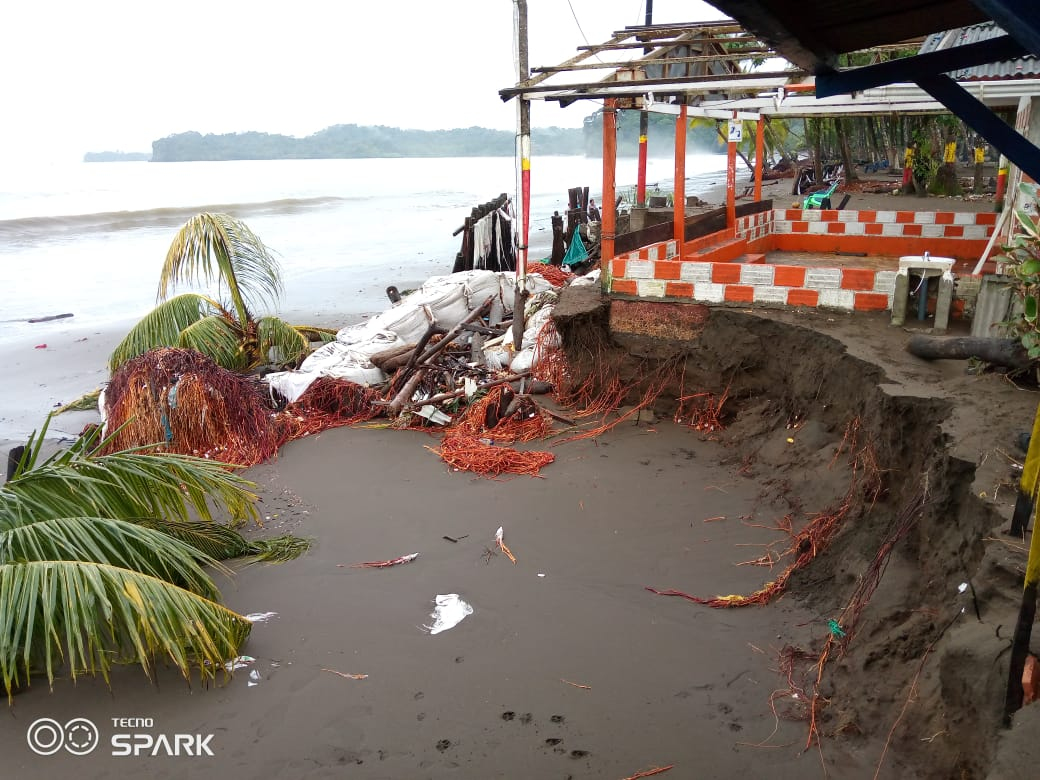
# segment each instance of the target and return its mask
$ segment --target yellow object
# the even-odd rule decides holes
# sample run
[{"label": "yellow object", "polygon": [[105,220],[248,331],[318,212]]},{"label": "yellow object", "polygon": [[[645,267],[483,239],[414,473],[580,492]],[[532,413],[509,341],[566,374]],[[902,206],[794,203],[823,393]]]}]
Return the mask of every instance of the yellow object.
[{"label": "yellow object", "polygon": [[956,141],[951,141],[945,145],[944,154],[944,162],[948,164],[955,163],[956,161]]},{"label": "yellow object", "polygon": [[905,156],[904,167],[908,168],[912,167],[913,163],[914,155],[914,151],[912,147],[907,147],[905,151]]},{"label": "yellow object", "polygon": [[974,162],[977,164],[984,163],[985,159],[985,152],[984,147],[975,147],[974,154]]}]

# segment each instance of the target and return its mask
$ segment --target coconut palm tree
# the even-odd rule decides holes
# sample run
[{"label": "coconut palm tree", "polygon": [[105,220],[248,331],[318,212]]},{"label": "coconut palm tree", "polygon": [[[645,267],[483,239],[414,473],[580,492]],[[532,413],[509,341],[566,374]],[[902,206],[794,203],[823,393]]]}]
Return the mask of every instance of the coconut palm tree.
[{"label": "coconut palm tree", "polygon": [[[254,317],[254,312],[264,304],[275,304],[283,292],[279,264],[271,251],[242,221],[222,213],[202,213],[193,217],[179,229],[168,251],[160,277],[156,308],[135,325],[110,356],[109,368],[113,371],[129,359],[160,346],[193,348],[230,370],[244,371],[272,362],[293,366],[309,352],[309,341],[331,341],[335,332],[325,328],[291,325],[275,316]],[[170,297],[174,288],[181,283],[216,284],[221,294],[226,294],[230,301],[224,303],[201,293],[183,293]]]},{"label": "coconut palm tree", "polygon": [[222,463],[178,455],[147,455],[129,450],[101,457],[100,429],[83,435],[68,449],[40,460],[45,429],[31,439],[11,479],[0,487],[0,679],[9,696],[29,682],[30,674],[45,674],[52,684],[58,666],[64,664],[73,680],[80,673],[108,675],[113,663],[137,662],[150,676],[158,659],[166,659],[190,680],[193,671],[205,679],[221,672],[250,633],[251,622],[220,604],[218,589],[204,567],[226,572],[219,559],[246,554],[284,560],[306,550],[306,541],[289,537],[260,544],[248,542],[231,528],[213,521],[216,509],[238,522],[257,518],[253,485]]}]

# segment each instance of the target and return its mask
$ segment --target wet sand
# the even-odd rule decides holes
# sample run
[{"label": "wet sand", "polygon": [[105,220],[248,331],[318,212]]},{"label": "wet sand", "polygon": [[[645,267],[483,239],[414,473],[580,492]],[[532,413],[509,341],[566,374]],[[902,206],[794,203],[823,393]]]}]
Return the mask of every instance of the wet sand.
[{"label": "wet sand", "polygon": [[[195,777],[517,778],[622,778],[652,767],[676,764],[671,777],[820,777],[820,756],[799,753],[807,724],[774,719],[769,694],[785,684],[775,671],[781,635],[815,620],[784,599],[764,609],[718,610],[647,592],[645,585],[706,596],[755,590],[769,577],[769,569],[732,564],[758,555],[779,534],[743,524],[741,514],[768,525],[778,510],[754,506],[760,485],[719,462],[719,446],[664,419],[653,425],[625,423],[600,440],[562,444],[541,479],[484,480],[450,470],[424,446],[435,442],[423,433],[340,428],[286,446],[278,460],[247,472],[261,488],[267,534],[291,530],[316,540],[310,555],[281,566],[246,566],[223,589],[229,606],[243,613],[276,611],[270,622],[256,624],[243,652],[257,661],[211,689],[192,690],[169,672],[152,688],[137,668],[119,669],[109,694],[100,680],[58,681],[51,695],[42,681],[16,698],[0,740],[7,769],[19,778],[134,776]],[[211,734],[212,757],[112,757],[109,743],[118,717],[152,718],[154,726],[129,732]],[[99,726],[101,746],[89,756],[35,756],[26,747],[26,728],[40,718],[88,718]],[[455,627],[436,636],[425,632],[436,594],[458,593],[475,611]],[[391,558],[420,551],[416,562],[384,570],[350,568],[356,562]],[[518,563],[489,552],[499,525]],[[867,765],[854,756],[840,756],[846,776],[863,776]],[[369,676],[356,681],[325,670]]]}]

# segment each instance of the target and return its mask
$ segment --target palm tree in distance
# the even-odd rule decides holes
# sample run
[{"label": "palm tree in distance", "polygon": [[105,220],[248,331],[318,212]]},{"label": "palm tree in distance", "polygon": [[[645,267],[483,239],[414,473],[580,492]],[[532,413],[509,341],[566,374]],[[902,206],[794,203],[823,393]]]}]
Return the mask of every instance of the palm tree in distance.
[{"label": "palm tree in distance", "polygon": [[[157,347],[177,347],[194,349],[206,355],[228,370],[247,371],[272,362],[288,366],[297,365],[310,350],[310,341],[331,341],[336,334],[332,329],[291,325],[276,316],[254,317],[254,312],[265,304],[274,305],[283,293],[279,264],[269,248],[241,221],[226,214],[205,212],[193,217],[179,229],[169,249],[161,273],[156,307],[134,326],[109,357],[109,368],[112,372],[128,360]],[[226,304],[201,293],[187,292],[169,297],[178,284],[214,285],[230,299]]]}]

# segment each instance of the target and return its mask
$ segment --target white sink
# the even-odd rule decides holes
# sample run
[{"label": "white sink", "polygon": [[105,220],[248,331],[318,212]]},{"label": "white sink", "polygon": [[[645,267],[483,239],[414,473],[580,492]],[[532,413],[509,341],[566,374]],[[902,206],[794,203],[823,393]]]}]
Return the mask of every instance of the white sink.
[{"label": "white sink", "polygon": [[926,254],[921,256],[902,256],[899,260],[899,272],[913,272],[918,276],[938,276],[951,271],[955,261],[953,258],[931,256]]}]

